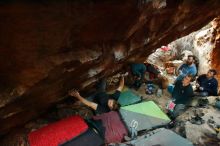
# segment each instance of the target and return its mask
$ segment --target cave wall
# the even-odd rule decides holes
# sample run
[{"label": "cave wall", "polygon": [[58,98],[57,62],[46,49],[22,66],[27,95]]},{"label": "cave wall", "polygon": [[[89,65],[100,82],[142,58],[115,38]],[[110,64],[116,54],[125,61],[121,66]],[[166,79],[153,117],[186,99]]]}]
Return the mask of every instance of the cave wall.
[{"label": "cave wall", "polygon": [[219,15],[220,2],[215,0],[183,0],[179,1],[167,0],[156,0],[152,1],[144,0],[86,0],[72,1],[68,0],[24,1],[11,0],[9,1],[0,1],[0,70],[0,135],[4,134],[14,127],[23,124],[31,119],[35,118],[45,111],[50,106],[66,97],[67,91],[72,88],[77,88],[84,91],[100,78],[104,76],[108,76],[118,71],[129,61],[144,61],[153,49],[201,28],[215,17]]},{"label": "cave wall", "polygon": [[[209,23],[201,29],[197,31],[190,33],[190,34],[179,39],[174,41],[167,45],[172,49],[175,54],[176,58],[174,59],[181,59],[182,61],[182,56],[184,53],[184,58],[187,59],[187,55],[192,54],[196,56],[198,60],[198,75],[205,74],[209,71],[208,70],[212,68],[212,64],[211,59],[212,61],[212,55],[213,49],[215,46],[215,41],[214,41],[216,37],[215,29],[212,24],[213,22],[213,21]],[[186,51],[186,55],[185,53]]]},{"label": "cave wall", "polygon": [[220,74],[219,70],[220,70],[219,62],[219,58],[220,52],[219,51],[220,45],[219,47],[220,39],[220,17],[216,17],[216,18],[200,30],[199,30],[172,42],[167,46],[169,46],[173,49],[177,56],[181,54],[184,50],[188,50],[192,52],[198,59],[199,60],[199,64],[198,73],[199,75],[207,73],[209,69],[216,69],[218,73],[216,77],[219,83],[220,81]]},{"label": "cave wall", "polygon": [[[215,44],[211,53],[211,60],[210,60],[212,68],[216,69],[217,73],[218,71],[217,77],[219,84],[220,82],[220,64],[219,66],[220,58],[220,17],[218,17],[214,19],[212,23],[214,31],[213,33],[215,37],[214,37],[212,41],[213,41],[214,45]],[[219,90],[220,92],[220,87]]]}]

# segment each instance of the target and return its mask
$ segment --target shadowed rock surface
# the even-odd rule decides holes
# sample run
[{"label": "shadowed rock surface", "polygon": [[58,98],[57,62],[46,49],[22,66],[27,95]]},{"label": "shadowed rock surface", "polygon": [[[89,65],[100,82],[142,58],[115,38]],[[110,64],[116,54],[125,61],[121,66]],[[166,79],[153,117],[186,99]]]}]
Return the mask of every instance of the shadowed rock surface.
[{"label": "shadowed rock surface", "polygon": [[[167,0],[119,0],[115,1],[109,0],[102,1],[96,0],[70,1],[69,0],[55,1],[50,0],[44,1],[20,1],[12,0],[10,1],[0,1],[0,8],[0,82],[0,135],[7,133],[10,129],[37,117],[44,112],[51,106],[66,97],[67,91],[72,88],[77,88],[81,90],[90,89],[92,84],[100,78],[104,76],[109,76],[117,72],[129,61],[144,61],[149,54],[156,48],[172,41],[191,32],[199,29],[220,14],[220,2],[217,0],[183,0],[179,1]],[[213,56],[213,65],[217,67],[219,60],[219,49]],[[219,46],[219,36],[216,44],[216,50]]]}]

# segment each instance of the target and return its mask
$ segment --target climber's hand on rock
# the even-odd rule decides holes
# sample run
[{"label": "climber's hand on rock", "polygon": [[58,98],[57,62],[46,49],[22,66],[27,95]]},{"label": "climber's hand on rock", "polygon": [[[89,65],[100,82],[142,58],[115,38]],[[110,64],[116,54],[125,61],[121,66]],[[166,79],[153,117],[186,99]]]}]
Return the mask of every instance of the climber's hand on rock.
[{"label": "climber's hand on rock", "polygon": [[68,93],[69,95],[77,98],[81,96],[80,95],[78,91],[74,89],[72,91],[71,89]]}]

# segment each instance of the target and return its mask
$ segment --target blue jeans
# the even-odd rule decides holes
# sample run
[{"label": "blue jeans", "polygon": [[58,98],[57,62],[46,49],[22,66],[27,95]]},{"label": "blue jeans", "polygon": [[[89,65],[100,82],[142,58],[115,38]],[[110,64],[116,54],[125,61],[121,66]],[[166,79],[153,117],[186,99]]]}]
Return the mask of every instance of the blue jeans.
[{"label": "blue jeans", "polygon": [[208,92],[204,91],[203,92],[199,92],[199,95],[203,97],[205,97],[209,95]]},{"label": "blue jeans", "polygon": [[176,104],[176,106],[175,106],[173,111],[168,111],[168,113],[171,119],[174,119],[185,111],[186,107],[184,104]]},{"label": "blue jeans", "polygon": [[201,92],[195,92],[194,94],[195,96],[204,97],[209,96],[208,92],[204,91],[199,91]]}]

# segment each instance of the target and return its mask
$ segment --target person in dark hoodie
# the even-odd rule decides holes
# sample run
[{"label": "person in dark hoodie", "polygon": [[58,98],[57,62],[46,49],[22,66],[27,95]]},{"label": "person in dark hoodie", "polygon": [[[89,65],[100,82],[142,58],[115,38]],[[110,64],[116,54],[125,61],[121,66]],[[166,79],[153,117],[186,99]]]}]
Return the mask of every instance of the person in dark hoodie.
[{"label": "person in dark hoodie", "polygon": [[134,77],[134,81],[135,79],[133,86],[134,88],[138,89],[144,81],[145,75],[147,69],[145,65],[146,64],[140,63],[134,63],[132,64],[131,65],[131,72]]},{"label": "person in dark hoodie", "polygon": [[196,96],[203,96],[201,97],[208,96],[217,96],[218,94],[218,82],[215,78],[214,76],[217,74],[216,70],[212,69],[210,69],[207,74],[200,75],[197,79],[197,89],[195,93]]},{"label": "person in dark hoodie", "polygon": [[175,84],[175,86],[172,93],[172,100],[168,102],[167,107],[168,111],[168,115],[169,115],[171,119],[174,119],[183,112],[184,112],[187,106],[191,101],[193,96],[193,89],[190,83],[192,81],[193,77],[192,75],[186,75],[182,80],[178,80]]}]

